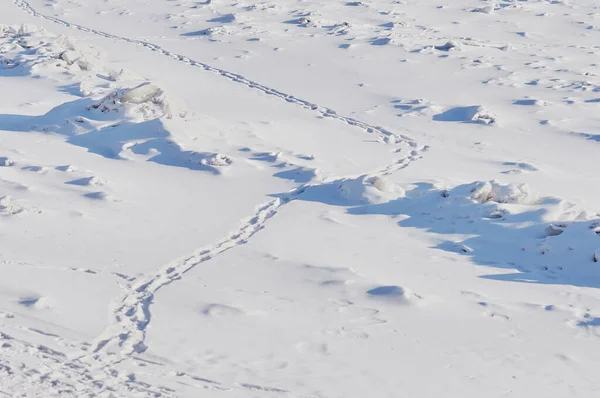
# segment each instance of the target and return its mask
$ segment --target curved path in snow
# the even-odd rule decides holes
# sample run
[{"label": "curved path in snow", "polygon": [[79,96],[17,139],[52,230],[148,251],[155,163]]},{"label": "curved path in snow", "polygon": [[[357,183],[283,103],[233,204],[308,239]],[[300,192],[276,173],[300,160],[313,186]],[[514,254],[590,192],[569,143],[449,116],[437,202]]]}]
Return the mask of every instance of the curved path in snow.
[{"label": "curved path in snow", "polygon": [[26,0],[13,0],[14,4],[21,9],[29,14],[52,22],[67,27],[115,40],[138,45],[173,59],[221,76],[234,82],[279,98],[288,102],[316,112],[325,117],[337,119],[350,125],[358,127],[370,133],[374,133],[383,138],[395,136],[397,140],[407,141],[416,146],[415,142],[409,138],[403,135],[396,134],[380,126],[374,126],[350,117],[339,115],[335,110],[325,107],[266,86],[248,79],[243,76],[192,59],[184,55],[180,55],[169,51],[155,44],[140,40],[132,39],[115,35],[76,24],[51,16],[43,14],[34,9]]}]

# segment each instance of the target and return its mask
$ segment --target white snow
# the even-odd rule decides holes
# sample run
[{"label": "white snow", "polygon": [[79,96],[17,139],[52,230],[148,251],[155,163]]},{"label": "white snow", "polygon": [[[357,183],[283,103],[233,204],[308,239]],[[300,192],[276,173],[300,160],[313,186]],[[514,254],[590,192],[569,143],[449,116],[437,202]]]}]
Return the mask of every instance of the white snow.
[{"label": "white snow", "polygon": [[170,1],[11,0],[0,4],[0,337],[0,395],[20,397],[491,397],[599,397],[597,366],[600,355],[600,130],[599,8],[595,1],[451,1],[416,0],[231,2],[178,0]]}]

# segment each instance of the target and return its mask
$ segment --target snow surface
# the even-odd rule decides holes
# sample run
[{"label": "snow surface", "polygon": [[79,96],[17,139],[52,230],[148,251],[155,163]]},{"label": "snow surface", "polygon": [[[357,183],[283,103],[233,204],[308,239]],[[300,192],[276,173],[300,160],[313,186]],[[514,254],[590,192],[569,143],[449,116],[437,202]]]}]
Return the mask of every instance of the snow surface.
[{"label": "snow surface", "polygon": [[457,0],[281,1],[7,0],[0,4],[0,309],[0,394],[18,397],[463,397],[600,397],[600,358],[600,116],[600,6],[594,0]]}]

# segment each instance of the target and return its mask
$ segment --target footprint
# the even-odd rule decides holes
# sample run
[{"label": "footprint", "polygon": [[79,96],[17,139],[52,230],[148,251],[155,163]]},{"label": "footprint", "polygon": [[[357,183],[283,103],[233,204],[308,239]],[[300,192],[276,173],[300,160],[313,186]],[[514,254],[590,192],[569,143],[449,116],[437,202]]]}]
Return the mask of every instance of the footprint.
[{"label": "footprint", "polygon": [[381,286],[368,290],[367,294],[371,297],[397,303],[407,303],[410,299],[412,295],[402,287],[393,285],[387,286]]},{"label": "footprint", "polygon": [[0,318],[9,319],[14,318],[14,314],[13,314],[9,312],[0,311]]},{"label": "footprint", "polygon": [[83,195],[84,197],[95,200],[112,200],[112,198],[107,194],[104,192],[101,191],[97,192],[87,193]]},{"label": "footprint", "polygon": [[6,157],[0,157],[0,167],[9,167],[14,166],[15,162],[12,160]]},{"label": "footprint", "polygon": [[325,343],[316,343],[301,341],[303,342],[298,342],[295,346],[298,352],[303,353],[307,353],[325,355],[329,355],[329,346]]},{"label": "footprint", "polygon": [[39,173],[44,173],[48,171],[48,168],[41,166],[25,166],[21,168],[22,170],[34,172]]},{"label": "footprint", "polygon": [[105,182],[94,176],[90,177],[87,177],[74,180],[65,182],[65,184],[81,186],[100,186],[105,184]]},{"label": "footprint", "polygon": [[236,307],[217,303],[212,303],[200,308],[200,314],[210,317],[215,317],[219,318],[245,315],[244,311]]},{"label": "footprint", "polygon": [[15,202],[12,197],[7,195],[0,198],[0,214],[7,215],[13,215],[18,214],[24,211],[24,208]]},{"label": "footprint", "polygon": [[42,309],[48,309],[52,308],[51,302],[48,298],[40,296],[33,295],[31,296],[25,296],[18,299],[18,303],[23,306],[27,308]]},{"label": "footprint", "polygon": [[518,174],[526,172],[530,172],[539,171],[539,169],[532,165],[528,163],[522,162],[505,162],[504,161],[503,166],[512,167],[510,168],[512,169],[501,172],[504,174]]},{"label": "footprint", "polygon": [[57,166],[55,169],[59,171],[68,172],[76,172],[77,170],[78,169],[71,165],[64,165],[62,166]]}]

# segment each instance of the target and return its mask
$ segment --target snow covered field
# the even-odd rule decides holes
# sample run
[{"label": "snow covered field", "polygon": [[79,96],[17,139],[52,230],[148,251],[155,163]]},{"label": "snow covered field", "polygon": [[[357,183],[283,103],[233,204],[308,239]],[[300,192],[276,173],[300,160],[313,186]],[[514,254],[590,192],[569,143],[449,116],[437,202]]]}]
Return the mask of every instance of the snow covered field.
[{"label": "snow covered field", "polygon": [[0,4],[0,386],[0,395],[23,397],[233,397],[369,398],[600,397],[600,122],[600,6],[594,0],[439,0],[301,1],[3,0]]}]

